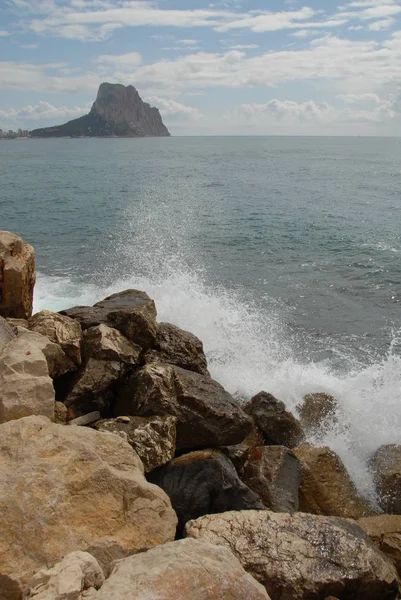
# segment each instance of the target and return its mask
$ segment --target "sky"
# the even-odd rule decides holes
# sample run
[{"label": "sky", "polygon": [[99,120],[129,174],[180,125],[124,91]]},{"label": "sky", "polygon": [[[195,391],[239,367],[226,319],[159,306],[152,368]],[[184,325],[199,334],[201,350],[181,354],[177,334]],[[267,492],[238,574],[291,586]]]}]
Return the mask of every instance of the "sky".
[{"label": "sky", "polygon": [[401,135],[401,0],[354,0],[338,3],[334,0],[229,0],[209,2],[202,0],[0,0],[0,129],[30,129],[63,123],[88,112],[101,82],[133,84],[144,100],[159,108],[172,135]]}]

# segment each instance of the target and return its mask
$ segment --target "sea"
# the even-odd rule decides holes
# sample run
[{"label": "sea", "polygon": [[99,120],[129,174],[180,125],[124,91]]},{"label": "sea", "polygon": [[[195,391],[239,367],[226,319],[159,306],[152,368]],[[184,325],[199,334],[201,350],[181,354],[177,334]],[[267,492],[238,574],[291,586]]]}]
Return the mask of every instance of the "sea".
[{"label": "sea", "polygon": [[45,308],[56,310],[93,303],[114,292],[134,288],[146,291],[156,302],[159,320],[171,322],[197,335],[203,341],[211,375],[242,403],[261,390],[275,394],[293,413],[306,393],[323,392],[334,395],[340,406],[338,421],[310,441],[328,446],[340,455],[359,491],[374,504],[376,499],[368,460],[381,445],[401,442],[401,138],[293,137],[174,137],[138,139],[61,139],[8,141],[0,143],[0,227],[18,234],[35,247],[37,266],[35,311]]}]

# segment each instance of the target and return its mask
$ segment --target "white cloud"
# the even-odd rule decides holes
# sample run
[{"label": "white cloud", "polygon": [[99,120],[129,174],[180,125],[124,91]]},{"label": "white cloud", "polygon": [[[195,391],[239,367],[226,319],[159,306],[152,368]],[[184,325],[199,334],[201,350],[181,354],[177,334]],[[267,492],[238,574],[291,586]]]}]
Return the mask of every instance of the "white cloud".
[{"label": "white cloud", "polygon": [[371,31],[378,31],[385,30],[390,28],[396,23],[396,19],[392,17],[384,19],[377,21],[375,21],[369,24],[368,29]]},{"label": "white cloud", "polygon": [[180,39],[182,40],[178,40],[178,43],[185,45],[192,46],[197,45],[199,40],[193,39]]},{"label": "white cloud", "polygon": [[0,109],[0,119],[4,126],[7,125],[8,127],[22,125],[32,128],[40,121],[51,121],[55,124],[59,122],[73,119],[89,112],[90,106],[80,107],[70,107],[62,106],[56,107],[46,101],[41,101],[35,105],[28,105],[19,109],[9,108],[11,109]]},{"label": "white cloud", "polygon": [[178,102],[173,99],[167,99],[155,96],[151,96],[146,98],[149,103],[158,107],[162,116],[165,117],[165,116],[169,117],[174,116],[182,119],[193,120],[197,120],[203,118],[204,116],[197,108],[191,107]]},{"label": "white cloud", "polygon": [[254,49],[259,48],[259,45],[257,44],[237,44],[235,45],[229,46],[228,48],[232,50],[239,49],[237,50],[246,49]]},{"label": "white cloud", "polygon": [[99,56],[96,62],[103,66],[110,68],[111,67],[117,70],[126,70],[130,71],[134,68],[138,66],[142,63],[142,58],[141,53],[135,52],[128,53],[119,55],[103,55]]},{"label": "white cloud", "polygon": [[10,35],[10,33],[8,31],[4,30],[0,30],[0,37],[5,37]]}]

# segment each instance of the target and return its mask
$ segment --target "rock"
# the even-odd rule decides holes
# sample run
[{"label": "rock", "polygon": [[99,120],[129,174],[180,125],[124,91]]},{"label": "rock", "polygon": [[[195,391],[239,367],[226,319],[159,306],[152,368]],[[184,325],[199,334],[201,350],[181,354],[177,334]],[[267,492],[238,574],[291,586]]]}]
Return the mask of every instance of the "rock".
[{"label": "rock", "polygon": [[13,328],[15,328],[19,327],[27,329],[29,328],[27,319],[17,318],[7,318],[6,320],[9,325]]},{"label": "rock", "polygon": [[130,376],[118,394],[115,415],[132,415],[147,416],[169,414],[177,417],[177,449],[193,449],[235,444],[241,442],[251,430],[251,420],[241,409],[229,393],[220,385],[209,377],[169,365],[150,364],[145,366]]},{"label": "rock", "polygon": [[69,425],[74,426],[83,426],[90,425],[100,420],[100,414],[97,410],[93,412],[87,414],[69,421]]},{"label": "rock", "polygon": [[68,309],[62,310],[59,314],[70,317],[79,323],[83,331],[101,324],[107,324],[107,311],[97,307],[85,306],[77,306]]},{"label": "rock", "polygon": [[43,353],[46,359],[50,378],[54,379],[68,372],[76,369],[76,367],[72,360],[66,355],[58,344],[51,341],[44,335],[19,327],[17,327],[19,337],[24,336],[25,340],[30,340],[32,344],[35,344]]},{"label": "rock", "polygon": [[16,338],[16,334],[11,326],[5,319],[0,316],[0,352],[4,347],[7,343]]},{"label": "rock", "polygon": [[103,324],[87,329],[84,333],[84,354],[86,359],[92,358],[104,361],[115,361],[130,365],[134,365],[138,364],[141,351],[140,347],[127,340],[119,331]]},{"label": "rock", "polygon": [[208,375],[207,364],[202,342],[194,335],[174,325],[167,323],[160,323],[157,327],[157,334],[155,348],[147,352],[145,356],[145,361],[149,363],[153,362],[173,364],[182,368],[202,374]]},{"label": "rock", "polygon": [[96,596],[97,600],[256,600],[270,600],[262,586],[244,571],[240,563],[229,550],[201,541],[187,539],[165,544],[141,554],[118,561],[111,575]]},{"label": "rock", "polygon": [[66,406],[61,402],[56,401],[55,404],[55,412],[54,421],[57,423],[66,425],[68,418],[68,410]]},{"label": "rock", "polygon": [[33,293],[35,282],[35,266],[34,249],[17,236],[7,231],[0,231],[0,315],[4,317],[20,318],[25,319],[32,315]]},{"label": "rock", "polygon": [[401,516],[397,515],[381,515],[377,516],[359,519],[358,524],[377,545],[383,553],[387,555],[389,559],[393,562],[401,578]]},{"label": "rock", "polygon": [[292,450],[302,465],[302,474],[299,498],[301,511],[321,515],[326,515],[357,519],[373,514],[371,510],[358,495],[356,490],[340,458],[327,447],[315,447],[309,444],[304,444]]},{"label": "rock", "polygon": [[74,365],[78,366],[82,363],[81,355],[82,333],[79,324],[70,318],[48,310],[44,310],[32,316],[29,320],[29,330],[39,333],[45,336],[54,343],[58,344],[66,355],[70,358]]},{"label": "rock", "polygon": [[264,445],[264,437],[262,432],[257,426],[251,417],[252,425],[252,429],[248,436],[239,444],[232,446],[222,446],[220,449],[231,461],[234,465],[238,473],[241,474],[244,466],[247,461],[250,451],[257,447]]},{"label": "rock", "polygon": [[264,392],[260,392],[250,400],[244,409],[247,414],[252,415],[256,423],[263,433],[267,444],[274,445],[281,445],[292,448],[298,445],[302,440],[304,436],[300,423],[292,414],[286,410],[284,403],[278,400],[270,394]]},{"label": "rock", "polygon": [[55,398],[54,389],[50,378],[46,359],[40,347],[27,330],[26,334],[12,340],[5,345],[0,353],[0,423],[31,415],[44,415],[53,420]]},{"label": "rock", "polygon": [[162,488],[170,498],[172,505],[178,516],[177,536],[182,536],[185,524],[191,519],[195,519],[206,514],[219,513],[231,510],[264,509],[264,506],[257,495],[252,492],[239,478],[235,468],[227,457],[217,450],[202,450],[183,455],[161,468],[157,469],[147,476],[148,480]]},{"label": "rock", "polygon": [[317,600],[333,595],[344,600],[396,600],[398,587],[396,572],[391,562],[383,555],[354,521],[333,517],[329,518],[301,513],[288,514],[265,511],[240,511],[206,516],[188,523],[186,527],[187,536],[230,548],[244,568],[264,586],[273,599],[294,600]]},{"label": "rock", "polygon": [[96,424],[95,428],[100,431],[105,431],[113,433],[122,434],[133,448],[142,460],[145,472],[149,472],[163,465],[173,459],[175,454],[176,432],[176,417],[165,415],[166,416],[144,417],[118,417],[114,419],[103,420]]},{"label": "rock", "polygon": [[[37,570],[60,561],[67,553],[79,550],[88,551],[98,559],[105,555],[104,548],[108,549],[108,558],[114,559],[147,549],[175,538],[176,516],[165,493],[145,480],[141,462],[130,446],[117,436],[79,427],[68,427],[54,424],[44,417],[29,417],[0,425],[0,557],[0,582],[21,588]],[[15,593],[6,600],[13,600],[21,597]]]},{"label": "rock", "polygon": [[331,395],[323,393],[315,393],[304,396],[302,403],[298,404],[296,408],[300,417],[301,426],[302,426],[304,430],[309,432],[312,434],[315,432],[320,432],[327,429],[336,422],[336,413],[338,409],[338,404],[336,399]]},{"label": "rock", "polygon": [[44,568],[37,572],[28,583],[23,596],[24,600],[79,600],[84,597],[80,594],[87,589],[100,589],[104,582],[104,574],[96,559],[87,552],[76,551],[71,553],[64,557],[61,561],[51,568]]},{"label": "rock", "polygon": [[301,480],[301,464],[293,453],[283,446],[264,446],[250,450],[247,460],[242,471],[241,477],[245,484],[260,497],[266,507],[276,512],[287,512],[291,513],[299,509],[299,488]]},{"label": "rock", "polygon": [[131,85],[126,87],[120,84],[102,83],[99,88],[96,100],[88,114],[61,125],[38,129],[31,131],[31,137],[106,137],[110,136],[125,137],[164,137],[170,135],[161,118],[159,110],[142,101],[136,89]]},{"label": "rock", "polygon": [[371,467],[374,475],[380,506],[384,512],[394,514],[401,514],[401,445],[392,444],[380,447],[373,457],[371,463]]}]

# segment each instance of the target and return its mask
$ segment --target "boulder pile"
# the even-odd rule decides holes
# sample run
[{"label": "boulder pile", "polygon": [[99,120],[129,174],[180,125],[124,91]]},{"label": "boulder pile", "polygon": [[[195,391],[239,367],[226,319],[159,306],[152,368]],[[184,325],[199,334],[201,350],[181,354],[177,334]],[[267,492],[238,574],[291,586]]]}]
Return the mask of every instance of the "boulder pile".
[{"label": "boulder pile", "polygon": [[[263,390],[242,407],[220,384],[210,377],[201,340],[169,323],[158,323],[155,304],[144,291],[128,290],[110,296],[92,306],[78,306],[56,313],[46,309],[32,316],[30,299],[34,284],[33,249],[11,233],[0,232],[0,300],[0,316],[0,600],[356,600],[396,600],[399,596],[401,557],[400,493],[401,469],[400,446],[383,447],[371,459],[382,509],[390,514],[378,515],[358,493],[340,459],[328,448],[317,448],[308,443],[308,432],[335,419],[336,401],[321,394],[309,395],[299,407],[300,421],[282,402]],[[13,251],[18,259],[18,277],[3,276],[13,262]]]}]

